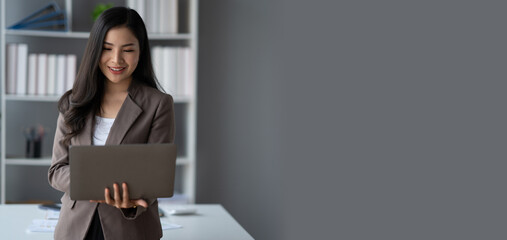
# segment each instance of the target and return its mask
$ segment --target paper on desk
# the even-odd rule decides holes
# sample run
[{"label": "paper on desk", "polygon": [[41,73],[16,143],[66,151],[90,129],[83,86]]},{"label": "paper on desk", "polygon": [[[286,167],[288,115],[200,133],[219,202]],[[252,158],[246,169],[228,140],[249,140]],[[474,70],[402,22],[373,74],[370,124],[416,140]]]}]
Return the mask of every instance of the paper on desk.
[{"label": "paper on desk", "polygon": [[170,223],[165,222],[161,221],[162,228],[163,230],[174,229],[182,228],[182,225],[181,225]]},{"label": "paper on desk", "polygon": [[32,225],[28,226],[27,231],[32,232],[54,232],[57,222],[59,217],[60,211],[46,210],[46,214],[45,219],[34,219],[31,224]]},{"label": "paper on desk", "polygon": [[46,213],[46,219],[58,219],[59,217],[60,211],[47,210]]},{"label": "paper on desk", "polygon": [[54,232],[56,225],[58,220],[49,219],[34,219],[32,223],[28,228],[27,230],[30,232]]},{"label": "paper on desk", "polygon": [[[52,211],[48,210],[46,214],[46,219],[34,219],[32,223],[28,228],[27,230],[30,232],[54,232],[58,219],[59,215],[59,211]],[[174,229],[182,228],[182,225],[174,224],[161,221],[162,228],[163,230]]]}]

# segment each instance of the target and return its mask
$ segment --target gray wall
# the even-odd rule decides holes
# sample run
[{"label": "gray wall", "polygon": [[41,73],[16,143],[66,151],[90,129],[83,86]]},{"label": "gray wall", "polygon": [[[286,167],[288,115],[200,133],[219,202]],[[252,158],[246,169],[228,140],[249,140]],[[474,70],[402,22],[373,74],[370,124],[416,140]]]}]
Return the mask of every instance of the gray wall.
[{"label": "gray wall", "polygon": [[279,191],[277,187],[279,176],[276,154],[277,129],[272,125],[273,117],[277,117],[272,101],[278,98],[276,90],[272,88],[273,75],[277,74],[276,47],[273,43],[276,39],[274,29],[271,24],[276,16],[276,11],[271,11],[269,1],[200,1],[199,29],[199,63],[198,104],[197,201],[203,203],[220,203],[257,239],[274,239],[278,220]]},{"label": "gray wall", "polygon": [[235,1],[200,1],[200,28],[198,155],[198,202],[220,202],[257,239],[505,239],[506,161],[506,58],[505,3],[467,1]]}]

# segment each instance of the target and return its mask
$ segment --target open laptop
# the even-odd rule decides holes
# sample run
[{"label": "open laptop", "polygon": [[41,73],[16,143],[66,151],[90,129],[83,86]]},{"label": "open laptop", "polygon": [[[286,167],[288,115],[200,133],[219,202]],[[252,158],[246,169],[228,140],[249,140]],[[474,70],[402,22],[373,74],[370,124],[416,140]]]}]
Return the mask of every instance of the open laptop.
[{"label": "open laptop", "polygon": [[104,200],[104,188],[108,187],[113,198],[114,191],[113,184],[118,182],[120,189],[120,193],[122,193],[121,183],[127,182],[130,199],[169,197],[173,195],[174,186],[176,155],[176,146],[173,144],[125,144],[123,145],[87,146],[70,146],[69,151],[70,175],[70,198],[73,200]]}]

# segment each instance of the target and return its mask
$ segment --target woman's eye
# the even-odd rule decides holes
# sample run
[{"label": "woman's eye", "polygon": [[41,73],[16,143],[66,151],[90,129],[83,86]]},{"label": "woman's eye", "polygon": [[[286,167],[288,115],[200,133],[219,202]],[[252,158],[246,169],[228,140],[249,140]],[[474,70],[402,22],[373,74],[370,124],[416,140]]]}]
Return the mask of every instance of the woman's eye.
[{"label": "woman's eye", "polygon": [[103,48],[103,50],[111,50],[111,48]]},{"label": "woman's eye", "polygon": [[126,52],[133,52],[135,50],[123,50]]}]

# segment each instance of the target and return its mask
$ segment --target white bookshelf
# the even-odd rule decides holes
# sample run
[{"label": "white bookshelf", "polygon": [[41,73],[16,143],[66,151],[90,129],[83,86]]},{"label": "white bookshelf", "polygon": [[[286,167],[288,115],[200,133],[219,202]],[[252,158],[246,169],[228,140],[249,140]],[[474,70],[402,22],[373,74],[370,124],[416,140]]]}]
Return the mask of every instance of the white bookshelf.
[{"label": "white bookshelf", "polygon": [[[40,167],[41,171],[46,171],[51,163],[51,156],[35,159],[20,157],[12,157],[22,155],[18,152],[12,153],[8,145],[12,146],[15,136],[11,136],[13,125],[8,119],[13,116],[13,105],[29,106],[35,109],[41,104],[50,104],[56,108],[60,95],[47,96],[27,95],[6,94],[6,47],[8,43],[29,42],[29,54],[30,52],[30,43],[35,42],[40,45],[55,41],[62,42],[74,52],[83,52],[90,32],[80,31],[57,32],[30,30],[12,30],[6,29],[7,24],[12,24],[12,19],[20,19],[27,15],[12,16],[19,11],[6,11],[6,7],[15,8],[21,8],[32,1],[25,0],[17,1],[0,0],[0,82],[2,90],[0,96],[1,119],[0,124],[0,205],[11,201],[6,190],[11,183],[8,176],[10,167],[22,168],[29,167]],[[179,202],[183,199],[191,204],[195,202],[196,143],[197,95],[197,30],[198,0],[180,0],[179,3],[184,2],[186,7],[181,14],[185,16],[187,22],[186,31],[174,34],[148,33],[151,48],[155,45],[184,45],[191,49],[193,68],[191,88],[186,95],[173,95],[175,106],[183,116],[176,116],[176,131],[183,134],[181,145],[184,155],[178,155],[176,176],[181,184],[179,192],[175,192]],[[70,29],[72,29],[72,22],[77,20],[72,15],[72,4],[81,1],[59,0],[58,4],[67,11]],[[17,116],[21,113],[20,117],[30,119],[33,109],[29,108],[23,114],[24,109],[15,109]],[[47,182],[47,178],[43,179],[26,179],[23,184],[30,184],[35,181]],[[39,8],[53,0],[38,0]],[[45,117],[54,118],[54,123],[56,127],[57,114],[49,113]],[[43,193],[38,200],[45,201]],[[126,7],[127,1],[119,1]],[[24,146],[24,142],[15,141],[19,144]],[[81,55],[77,59],[79,65]],[[45,156],[52,153],[44,152]],[[52,145],[52,141],[45,143]],[[49,49],[47,53],[53,53]],[[27,199],[28,202],[35,199]]]}]

